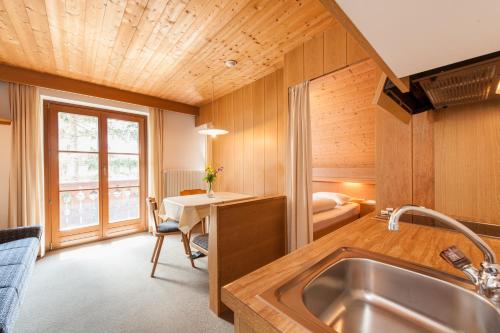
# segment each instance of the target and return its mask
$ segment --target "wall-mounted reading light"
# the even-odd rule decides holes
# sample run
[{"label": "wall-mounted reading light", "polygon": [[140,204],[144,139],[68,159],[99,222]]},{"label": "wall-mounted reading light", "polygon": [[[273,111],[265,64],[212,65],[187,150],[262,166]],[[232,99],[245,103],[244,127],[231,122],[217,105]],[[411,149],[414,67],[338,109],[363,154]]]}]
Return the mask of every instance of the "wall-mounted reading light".
[{"label": "wall-mounted reading light", "polygon": [[500,79],[497,85],[496,92],[496,94],[500,94]]}]

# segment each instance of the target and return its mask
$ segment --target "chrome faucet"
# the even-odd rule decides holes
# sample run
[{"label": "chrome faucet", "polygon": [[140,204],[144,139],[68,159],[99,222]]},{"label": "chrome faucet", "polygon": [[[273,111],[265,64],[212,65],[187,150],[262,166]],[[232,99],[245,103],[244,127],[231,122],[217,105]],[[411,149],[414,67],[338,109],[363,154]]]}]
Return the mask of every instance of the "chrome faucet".
[{"label": "chrome faucet", "polygon": [[456,248],[452,247],[442,252],[443,257],[457,268],[461,269],[476,287],[477,292],[488,299],[498,307],[500,307],[500,265],[496,263],[496,255],[489,245],[482,240],[479,236],[463,224],[448,216],[434,210],[419,206],[409,204],[397,208],[390,216],[388,224],[388,230],[393,231],[399,230],[399,219],[405,213],[411,211],[421,213],[439,220],[448,226],[462,233],[468,238],[480,249],[484,256],[484,260],[481,264],[479,269],[475,268],[467,258]]}]

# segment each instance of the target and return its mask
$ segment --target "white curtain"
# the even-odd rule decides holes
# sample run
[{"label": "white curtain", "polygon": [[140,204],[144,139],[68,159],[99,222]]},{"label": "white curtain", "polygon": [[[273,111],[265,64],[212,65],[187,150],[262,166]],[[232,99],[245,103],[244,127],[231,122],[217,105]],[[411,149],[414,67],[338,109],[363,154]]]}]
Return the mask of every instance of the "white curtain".
[{"label": "white curtain", "polygon": [[[9,182],[9,227],[44,225],[43,168],[43,118],[40,106],[38,88],[9,82],[9,103],[12,120],[12,137],[11,166]],[[41,244],[41,255],[44,255],[45,243],[45,235],[42,235]]]},{"label": "white curtain", "polygon": [[[164,137],[163,138],[164,128],[164,111],[157,108],[149,108],[148,125],[148,135],[149,157],[148,166],[149,164],[149,196],[154,197],[160,206],[164,196],[163,167]],[[152,216],[149,217],[149,229],[152,230],[151,228],[153,224]]]},{"label": "white curtain", "polygon": [[287,216],[288,222],[289,252],[306,245],[313,240],[312,223],[312,156],[311,133],[309,91],[309,83],[308,81],[289,88],[289,113],[288,146],[286,166],[286,192],[288,203],[288,212]]}]

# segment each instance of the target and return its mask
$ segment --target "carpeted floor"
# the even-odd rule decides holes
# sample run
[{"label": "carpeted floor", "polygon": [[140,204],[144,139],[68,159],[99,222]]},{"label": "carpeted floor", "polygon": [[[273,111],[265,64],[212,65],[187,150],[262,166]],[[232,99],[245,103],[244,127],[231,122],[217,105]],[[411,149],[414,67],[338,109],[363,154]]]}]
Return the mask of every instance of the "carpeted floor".
[{"label": "carpeted floor", "polygon": [[214,315],[208,308],[208,286],[207,257],[196,260],[198,269],[193,269],[183,253],[183,248],[178,236],[171,236],[165,240],[156,273],[157,279],[150,278],[151,265],[150,260],[154,243],[154,237],[145,233],[53,252],[36,263],[33,275],[29,282],[21,312],[15,328],[15,333],[34,332],[39,333],[74,332],[233,332],[232,324]]}]

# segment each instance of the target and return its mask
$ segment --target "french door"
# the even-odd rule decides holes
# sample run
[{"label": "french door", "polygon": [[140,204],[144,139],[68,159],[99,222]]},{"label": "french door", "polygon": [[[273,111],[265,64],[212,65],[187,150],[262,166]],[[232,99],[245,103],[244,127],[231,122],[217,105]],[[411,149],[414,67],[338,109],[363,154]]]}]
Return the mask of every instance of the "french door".
[{"label": "french door", "polygon": [[46,221],[46,226],[50,247],[57,248],[144,230],[146,225],[146,209],[145,205],[146,187],[146,170],[145,117],[136,115],[52,102],[46,102],[44,106],[45,138]]}]

